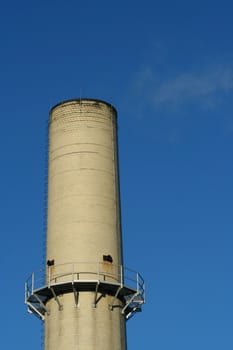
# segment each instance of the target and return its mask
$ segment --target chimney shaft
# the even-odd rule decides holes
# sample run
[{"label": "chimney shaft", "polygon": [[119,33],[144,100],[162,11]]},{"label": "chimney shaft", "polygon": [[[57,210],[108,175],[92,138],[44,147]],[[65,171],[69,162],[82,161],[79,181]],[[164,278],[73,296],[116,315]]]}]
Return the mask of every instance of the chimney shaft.
[{"label": "chimney shaft", "polygon": [[25,302],[28,306],[28,311],[44,320],[44,350],[126,350],[125,321],[141,309],[144,299],[144,281],[140,274],[123,266],[121,230],[117,140],[117,113],[114,107],[107,103],[99,100],[83,99],[62,102],[51,109],[49,124],[48,210],[47,215],[46,274],[33,273],[25,284]]}]

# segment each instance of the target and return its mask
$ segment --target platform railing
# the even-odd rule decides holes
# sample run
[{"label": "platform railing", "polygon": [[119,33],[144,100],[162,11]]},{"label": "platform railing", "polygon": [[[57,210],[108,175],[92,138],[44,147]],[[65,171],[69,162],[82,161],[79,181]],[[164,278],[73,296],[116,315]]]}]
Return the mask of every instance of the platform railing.
[{"label": "platform railing", "polygon": [[143,278],[138,272],[123,266],[124,265],[116,265],[111,263],[99,262],[71,262],[73,263],[56,264],[52,266],[48,266],[46,271],[44,270],[40,270],[32,273],[27,280],[25,284],[25,300],[37,290],[47,285],[48,286],[70,282],[72,283],[80,281],[94,281],[120,284],[121,287],[126,286],[136,291],[140,297],[144,300],[145,296],[145,286]]}]

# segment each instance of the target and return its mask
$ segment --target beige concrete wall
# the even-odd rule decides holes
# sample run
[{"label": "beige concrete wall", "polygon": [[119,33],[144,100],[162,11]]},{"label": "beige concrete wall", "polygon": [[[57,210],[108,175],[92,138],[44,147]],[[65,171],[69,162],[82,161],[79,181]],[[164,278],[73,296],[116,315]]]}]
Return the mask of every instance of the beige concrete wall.
[{"label": "beige concrete wall", "polygon": [[[122,255],[118,182],[116,126],[116,116],[115,109],[109,105],[95,100],[75,100],[65,102],[53,108],[51,112],[49,134],[49,161],[48,196],[47,259],[55,259],[55,269],[57,264],[79,261],[84,262],[94,262],[103,261],[101,256],[111,254],[114,264],[122,264]],[[73,294],[62,296],[63,311],[59,311],[55,301],[51,300],[47,306],[51,314],[45,316],[45,350],[95,350],[125,350],[125,321],[118,307],[111,312],[108,306],[112,297],[108,296],[101,299],[96,308],[92,307],[94,293],[82,292],[79,298],[79,305],[75,308]],[[83,268],[88,270],[88,266],[84,264]]]},{"label": "beige concrete wall", "polygon": [[110,350],[126,350],[125,337],[125,323],[119,309],[117,308],[112,311],[107,308],[112,299],[110,296],[107,296],[100,301],[95,309],[92,307],[93,297],[93,293],[85,292],[80,293],[79,306],[74,308],[74,299],[72,294],[63,295],[60,299],[63,305],[63,311],[58,311],[57,303],[53,300],[49,302],[50,316],[46,315],[45,322],[45,350]]}]

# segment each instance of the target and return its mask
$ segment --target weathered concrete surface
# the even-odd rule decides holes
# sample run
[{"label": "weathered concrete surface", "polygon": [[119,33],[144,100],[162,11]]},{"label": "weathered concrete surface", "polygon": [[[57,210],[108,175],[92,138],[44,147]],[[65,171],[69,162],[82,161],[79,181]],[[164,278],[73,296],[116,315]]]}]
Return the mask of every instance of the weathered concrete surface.
[{"label": "weathered concrete surface", "polygon": [[[121,238],[117,159],[116,112],[114,108],[108,104],[100,101],[83,99],[64,102],[54,107],[51,111],[49,133],[49,164],[48,189],[47,260],[56,260],[53,268],[56,272],[56,264],[79,261],[84,262],[95,262],[102,261],[103,255],[111,254],[114,264],[122,264],[122,249]],[[56,301],[52,300],[46,304],[51,313],[45,317],[45,350],[125,350],[125,321],[119,307],[111,311],[108,306],[113,298],[107,295],[100,300],[96,308],[93,308],[93,292],[81,292],[79,298],[79,306],[75,307],[73,294],[64,294],[60,299],[64,309],[59,311]],[[83,264],[83,269],[88,271],[88,265]]]}]

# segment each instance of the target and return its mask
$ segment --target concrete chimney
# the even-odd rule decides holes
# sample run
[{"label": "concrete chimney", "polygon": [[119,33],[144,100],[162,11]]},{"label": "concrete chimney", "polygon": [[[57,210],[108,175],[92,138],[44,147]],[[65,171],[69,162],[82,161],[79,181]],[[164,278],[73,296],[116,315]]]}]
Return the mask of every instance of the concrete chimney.
[{"label": "concrete chimney", "polygon": [[139,273],[125,268],[123,264],[121,228],[117,139],[117,112],[113,106],[103,101],[91,99],[80,99],[61,102],[50,110],[49,130],[48,209],[47,217],[46,274],[33,273],[25,284],[25,301],[28,306],[28,310],[44,320],[44,350],[126,350],[125,323],[136,312],[141,310],[141,306],[144,302],[144,281]]}]

